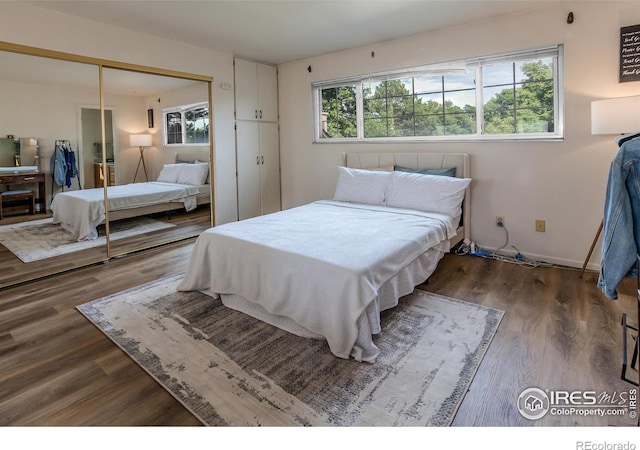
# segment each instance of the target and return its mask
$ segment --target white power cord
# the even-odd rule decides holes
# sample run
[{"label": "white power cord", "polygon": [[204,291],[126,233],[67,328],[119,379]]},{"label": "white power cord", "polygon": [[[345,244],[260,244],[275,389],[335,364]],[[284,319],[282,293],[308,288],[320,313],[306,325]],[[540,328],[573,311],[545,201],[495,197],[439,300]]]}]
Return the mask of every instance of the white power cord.
[{"label": "white power cord", "polygon": [[515,246],[511,246],[516,252],[515,256],[505,255],[500,253],[503,249],[507,247],[509,243],[509,236],[507,228],[503,224],[499,227],[504,229],[505,233],[505,241],[503,245],[493,251],[486,250],[478,246],[474,243],[465,239],[454,251],[457,254],[468,254],[489,259],[516,264],[522,267],[531,269],[543,266],[546,267],[550,267],[554,266],[553,264],[528,258],[521,254],[519,250]]}]

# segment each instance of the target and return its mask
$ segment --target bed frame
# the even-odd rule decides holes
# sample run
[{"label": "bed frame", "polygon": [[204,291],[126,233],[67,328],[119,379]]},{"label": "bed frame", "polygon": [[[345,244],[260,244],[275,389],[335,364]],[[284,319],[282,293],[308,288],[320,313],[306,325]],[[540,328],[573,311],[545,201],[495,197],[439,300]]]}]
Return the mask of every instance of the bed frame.
[{"label": "bed frame", "polygon": [[[429,169],[456,168],[456,177],[463,178],[471,178],[470,161],[470,154],[456,153],[348,153],[343,155],[344,159],[343,164],[348,167],[366,169],[379,168],[394,165],[415,169]],[[470,240],[471,232],[470,208],[471,202],[471,191],[470,186],[466,188],[463,204],[461,220],[456,235],[450,241],[452,247],[464,239]]]},{"label": "bed frame", "polygon": [[[180,202],[170,202],[137,208],[121,210],[109,211],[109,220],[114,221],[136,217],[157,213],[167,213],[184,208],[184,204]],[[185,151],[174,154],[174,162],[180,162],[196,163],[196,161],[209,162],[209,152],[193,150],[191,151]],[[197,205],[211,204],[210,196],[197,197]],[[211,172],[208,177],[207,181],[210,185]]]}]

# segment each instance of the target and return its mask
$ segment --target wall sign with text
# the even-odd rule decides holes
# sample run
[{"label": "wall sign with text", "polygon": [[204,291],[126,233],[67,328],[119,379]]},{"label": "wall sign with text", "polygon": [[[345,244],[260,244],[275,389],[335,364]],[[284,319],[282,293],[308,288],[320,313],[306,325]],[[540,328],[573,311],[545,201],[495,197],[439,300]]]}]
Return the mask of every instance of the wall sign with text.
[{"label": "wall sign with text", "polygon": [[620,28],[620,67],[619,82],[640,81],[640,25],[635,25]]}]

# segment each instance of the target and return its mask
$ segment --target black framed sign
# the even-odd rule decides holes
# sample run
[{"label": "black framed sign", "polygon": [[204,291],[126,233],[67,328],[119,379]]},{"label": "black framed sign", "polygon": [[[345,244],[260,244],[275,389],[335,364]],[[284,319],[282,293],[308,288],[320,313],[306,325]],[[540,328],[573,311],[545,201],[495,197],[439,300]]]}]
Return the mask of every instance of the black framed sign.
[{"label": "black framed sign", "polygon": [[640,81],[640,25],[632,25],[634,26],[622,27],[620,30],[620,63],[619,82]]}]

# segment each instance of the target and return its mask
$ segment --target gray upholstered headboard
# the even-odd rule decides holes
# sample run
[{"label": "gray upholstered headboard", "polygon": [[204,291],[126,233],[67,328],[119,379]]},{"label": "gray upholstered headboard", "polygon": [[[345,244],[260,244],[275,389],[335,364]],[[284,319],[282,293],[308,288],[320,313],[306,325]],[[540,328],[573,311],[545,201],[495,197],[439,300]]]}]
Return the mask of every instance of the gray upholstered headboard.
[{"label": "gray upholstered headboard", "polygon": [[174,162],[188,162],[192,163],[196,161],[208,162],[210,158],[209,157],[209,153],[208,149],[206,150],[184,150],[174,154]]},{"label": "gray upholstered headboard", "polygon": [[438,168],[456,168],[456,177],[466,178],[470,178],[470,158],[468,154],[456,153],[346,153],[346,166],[349,167],[366,169],[394,165],[415,169]]},{"label": "gray upholstered headboard", "polygon": [[[465,178],[471,178],[470,155],[461,153],[347,153],[344,157],[344,163],[347,167],[369,169],[394,165],[415,169],[435,169],[456,167],[456,177]],[[471,239],[470,228],[471,185],[466,188],[462,211],[462,222],[464,229],[460,230],[463,234],[464,238],[469,240]]]}]

